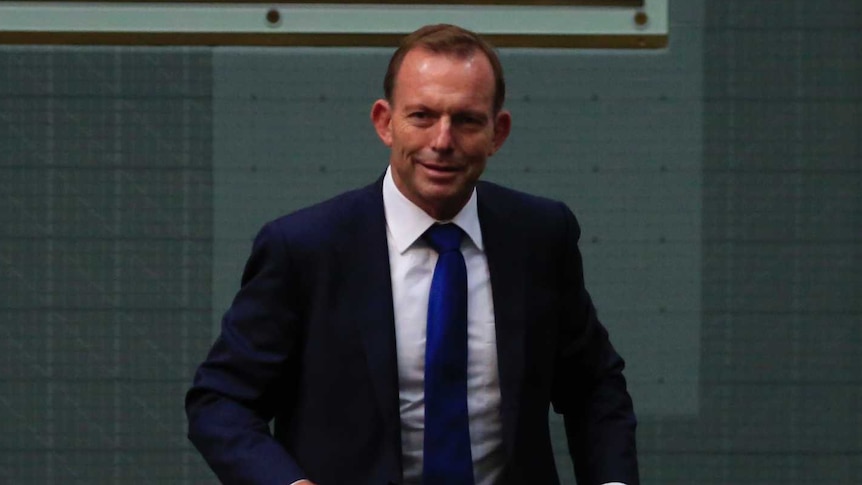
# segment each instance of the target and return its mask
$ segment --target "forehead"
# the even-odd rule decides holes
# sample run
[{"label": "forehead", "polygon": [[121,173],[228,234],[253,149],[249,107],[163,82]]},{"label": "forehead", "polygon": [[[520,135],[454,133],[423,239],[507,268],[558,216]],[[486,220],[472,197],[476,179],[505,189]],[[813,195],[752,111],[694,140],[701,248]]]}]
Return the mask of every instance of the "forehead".
[{"label": "forehead", "polygon": [[404,101],[408,98],[421,97],[425,95],[442,95],[492,103],[495,89],[493,69],[485,54],[478,50],[464,55],[445,53],[437,53],[421,48],[416,48],[407,53],[404,58],[396,77],[393,96],[395,102]]}]

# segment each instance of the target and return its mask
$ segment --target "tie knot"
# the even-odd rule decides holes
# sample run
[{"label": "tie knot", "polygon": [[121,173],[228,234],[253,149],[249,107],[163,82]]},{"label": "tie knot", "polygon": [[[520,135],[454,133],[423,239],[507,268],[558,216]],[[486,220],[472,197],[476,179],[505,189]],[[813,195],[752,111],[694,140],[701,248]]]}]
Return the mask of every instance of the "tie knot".
[{"label": "tie knot", "polygon": [[424,236],[427,242],[440,254],[446,252],[460,250],[460,245],[463,232],[457,225],[450,223],[445,224],[434,224],[425,232]]}]

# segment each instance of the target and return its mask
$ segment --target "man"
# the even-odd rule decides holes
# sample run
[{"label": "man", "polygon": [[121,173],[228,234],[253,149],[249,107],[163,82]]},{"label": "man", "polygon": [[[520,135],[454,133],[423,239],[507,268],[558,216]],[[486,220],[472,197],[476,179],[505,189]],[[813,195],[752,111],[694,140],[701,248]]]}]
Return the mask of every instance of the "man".
[{"label": "man", "polygon": [[[548,405],[564,415],[569,445],[579,484],[638,483],[634,414],[623,376],[623,362],[611,346],[584,287],[576,221],[565,205],[478,181],[488,159],[504,144],[511,127],[511,114],[502,108],[506,88],[496,52],[475,34],[450,25],[426,26],[406,38],[391,60],[384,84],[385,98],[373,103],[371,117],[378,136],[391,150],[388,172],[375,183],[271,222],[257,236],[239,292],[223,320],[222,332],[198,372],[186,400],[190,438],[223,482],[271,484],[500,483],[558,484],[548,429]],[[443,232],[454,238],[454,248],[443,249],[437,238]],[[273,435],[267,424],[274,419]]]}]

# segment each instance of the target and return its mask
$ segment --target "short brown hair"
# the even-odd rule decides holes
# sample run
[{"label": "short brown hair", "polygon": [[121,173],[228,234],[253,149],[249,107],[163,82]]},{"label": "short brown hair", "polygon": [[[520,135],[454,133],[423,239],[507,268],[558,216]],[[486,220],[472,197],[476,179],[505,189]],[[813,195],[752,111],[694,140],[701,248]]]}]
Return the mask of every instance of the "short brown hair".
[{"label": "short brown hair", "polygon": [[413,49],[420,48],[436,53],[453,55],[459,57],[466,57],[478,51],[482,52],[490,62],[495,80],[495,91],[493,103],[494,113],[498,113],[502,108],[505,98],[505,82],[501,63],[493,47],[486,41],[475,33],[454,25],[446,24],[438,24],[425,26],[402,38],[398,48],[392,56],[384,80],[384,96],[391,104],[395,83],[395,79],[405,56]]}]

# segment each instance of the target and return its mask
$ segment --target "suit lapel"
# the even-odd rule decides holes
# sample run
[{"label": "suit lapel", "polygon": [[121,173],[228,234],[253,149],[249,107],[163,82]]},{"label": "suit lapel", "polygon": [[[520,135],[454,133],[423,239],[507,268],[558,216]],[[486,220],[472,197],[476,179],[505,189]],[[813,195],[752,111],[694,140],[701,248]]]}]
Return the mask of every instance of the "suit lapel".
[{"label": "suit lapel", "polygon": [[504,444],[508,455],[513,451],[524,371],[525,273],[522,235],[513,230],[512,224],[507,221],[510,215],[502,214],[492,199],[492,194],[482,191],[481,186],[478,195],[478,212],[490,273],[496,330],[498,367],[499,371]]},{"label": "suit lapel", "polygon": [[346,208],[354,216],[350,225],[351,229],[340,251],[340,258],[348,275],[343,296],[347,300],[345,306],[353,314],[346,316],[357,323],[373,386],[386,428],[385,432],[400,454],[400,418],[398,406],[398,382],[391,281],[381,181],[361,190],[361,195],[355,207]]}]

